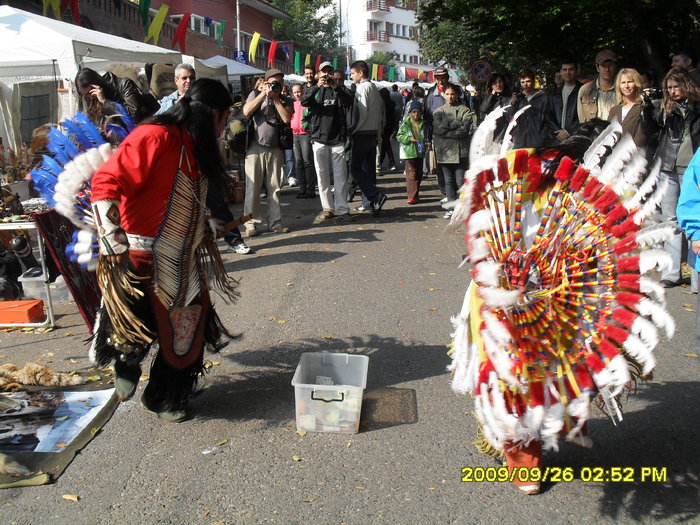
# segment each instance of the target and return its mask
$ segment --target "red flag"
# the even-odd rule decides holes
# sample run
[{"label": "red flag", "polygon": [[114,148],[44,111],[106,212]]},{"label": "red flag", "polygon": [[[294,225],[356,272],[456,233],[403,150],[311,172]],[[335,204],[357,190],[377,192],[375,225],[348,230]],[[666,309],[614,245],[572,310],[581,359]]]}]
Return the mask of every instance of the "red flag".
[{"label": "red flag", "polygon": [[275,41],[271,41],[269,48],[268,58],[267,62],[268,66],[270,66],[274,65],[275,57],[277,46],[277,42]]},{"label": "red flag", "polygon": [[81,25],[81,20],[79,11],[78,0],[62,0],[61,1],[60,9],[62,17],[64,14],[69,2],[70,1],[71,10],[72,16],[75,21],[77,25]]},{"label": "red flag", "polygon": [[185,13],[182,18],[174,34],[173,40],[170,48],[174,48],[175,44],[178,43],[180,47],[182,53],[185,53],[185,38],[191,15],[191,13]]},{"label": "red flag", "polygon": [[317,55],[315,68],[318,73],[318,71],[322,60],[322,56],[321,55]]},{"label": "red flag", "polygon": [[379,65],[377,69],[377,80],[381,81],[382,79],[383,81],[384,67],[383,65]]},{"label": "red flag", "polygon": [[434,71],[433,73],[432,71],[428,73],[429,77],[429,82],[432,83],[434,82]]}]

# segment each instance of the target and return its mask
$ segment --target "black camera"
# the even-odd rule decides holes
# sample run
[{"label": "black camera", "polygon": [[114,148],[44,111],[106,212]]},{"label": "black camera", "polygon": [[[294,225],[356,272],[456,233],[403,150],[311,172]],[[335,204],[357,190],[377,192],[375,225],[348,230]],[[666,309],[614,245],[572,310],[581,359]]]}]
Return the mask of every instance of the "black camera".
[{"label": "black camera", "polygon": [[657,88],[649,88],[645,90],[644,90],[649,98],[653,100],[658,100],[663,98],[663,92],[661,89]]},{"label": "black camera", "polygon": [[319,78],[321,79],[319,80],[326,82],[331,83],[333,80],[330,74],[321,74]]},{"label": "black camera", "polygon": [[275,92],[281,92],[282,86],[280,82],[276,81],[272,81],[271,83],[270,81],[270,91]]}]

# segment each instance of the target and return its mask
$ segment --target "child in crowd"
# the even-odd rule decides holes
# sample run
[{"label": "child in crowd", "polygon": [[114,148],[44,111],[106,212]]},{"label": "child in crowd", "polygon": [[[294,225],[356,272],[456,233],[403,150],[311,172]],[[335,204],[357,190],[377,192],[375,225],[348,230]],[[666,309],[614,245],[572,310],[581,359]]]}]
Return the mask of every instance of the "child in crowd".
[{"label": "child in crowd", "polygon": [[396,135],[396,139],[400,144],[400,158],[405,161],[405,173],[407,190],[408,204],[417,204],[419,201],[419,191],[422,178],[422,171],[423,161],[427,144],[425,141],[425,126],[422,116],[422,106],[419,100],[411,101],[409,113],[403,120]]}]

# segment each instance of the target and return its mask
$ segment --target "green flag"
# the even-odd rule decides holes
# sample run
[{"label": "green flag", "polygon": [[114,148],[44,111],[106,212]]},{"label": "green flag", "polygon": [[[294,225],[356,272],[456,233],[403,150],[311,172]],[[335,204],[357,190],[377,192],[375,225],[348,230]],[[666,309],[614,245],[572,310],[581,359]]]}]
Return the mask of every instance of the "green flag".
[{"label": "green flag", "polygon": [[394,68],[393,66],[389,68],[388,77],[388,81],[390,82],[394,82],[395,80],[395,66]]},{"label": "green flag", "polygon": [[333,68],[334,70],[337,69],[337,60],[339,59],[335,58],[333,60]]},{"label": "green flag", "polygon": [[226,24],[226,20],[225,19],[221,21],[219,28],[219,34],[217,40],[217,46],[220,47],[222,46],[223,38],[224,33]]},{"label": "green flag", "polygon": [[144,34],[147,34],[149,23],[149,12],[151,0],[140,0],[139,7],[140,14],[143,24]]},{"label": "green flag", "polygon": [[295,74],[300,75],[301,75],[301,58],[300,51],[295,51],[294,66],[294,70]]}]

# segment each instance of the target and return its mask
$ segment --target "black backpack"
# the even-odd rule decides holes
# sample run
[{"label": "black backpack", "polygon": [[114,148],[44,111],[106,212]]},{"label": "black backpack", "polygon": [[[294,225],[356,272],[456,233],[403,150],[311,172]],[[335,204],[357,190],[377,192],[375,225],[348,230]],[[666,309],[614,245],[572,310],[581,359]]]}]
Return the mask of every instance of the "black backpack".
[{"label": "black backpack", "polygon": [[235,153],[240,154],[245,154],[247,145],[249,120],[243,113],[243,103],[238,103],[233,106],[224,131],[224,139],[228,145],[229,149]]}]

